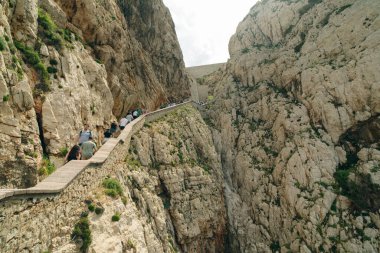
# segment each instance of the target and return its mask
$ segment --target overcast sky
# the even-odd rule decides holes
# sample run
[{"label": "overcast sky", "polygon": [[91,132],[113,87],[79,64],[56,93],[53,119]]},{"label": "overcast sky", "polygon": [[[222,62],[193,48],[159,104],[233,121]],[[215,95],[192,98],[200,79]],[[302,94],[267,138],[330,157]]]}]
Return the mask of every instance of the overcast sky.
[{"label": "overcast sky", "polygon": [[202,65],[215,63],[226,62],[229,57],[228,50],[228,44],[230,37],[234,34],[239,23],[248,14],[250,9],[258,0],[167,0],[163,0],[164,4],[169,8],[175,24],[176,31],[183,54],[186,67]]}]

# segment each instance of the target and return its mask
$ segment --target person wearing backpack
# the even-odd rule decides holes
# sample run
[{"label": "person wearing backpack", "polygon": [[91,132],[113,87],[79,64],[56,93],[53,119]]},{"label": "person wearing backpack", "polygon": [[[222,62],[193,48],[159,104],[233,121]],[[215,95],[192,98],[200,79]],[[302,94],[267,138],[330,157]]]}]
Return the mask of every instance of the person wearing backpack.
[{"label": "person wearing backpack", "polygon": [[84,129],[80,131],[78,138],[78,142],[77,140],[79,146],[83,145],[81,144],[89,140],[90,137],[92,137],[92,133],[89,129],[89,125],[87,123],[85,124],[84,125]]},{"label": "person wearing backpack", "polygon": [[97,148],[96,144],[93,141],[93,139],[91,135],[88,140],[82,143],[81,150],[82,148],[82,160],[87,160],[91,158],[95,152]]}]

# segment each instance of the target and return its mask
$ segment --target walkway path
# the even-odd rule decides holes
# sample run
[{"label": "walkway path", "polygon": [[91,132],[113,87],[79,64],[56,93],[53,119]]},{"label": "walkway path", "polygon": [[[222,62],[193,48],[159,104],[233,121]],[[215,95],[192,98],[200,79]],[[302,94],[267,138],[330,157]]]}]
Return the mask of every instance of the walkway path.
[{"label": "walkway path", "polygon": [[160,118],[170,112],[193,102],[191,101],[170,107],[158,110],[141,116],[130,123],[122,130],[120,135],[116,138],[111,138],[104,144],[101,147],[89,160],[73,160],[65,164],[39,183],[33,187],[24,189],[0,189],[0,201],[3,201],[15,196],[30,197],[43,194],[57,194],[61,192],[73,182],[73,180],[91,165],[101,165],[106,161],[110,154],[119,142],[123,143],[136,132],[142,128],[145,122],[150,122]]}]

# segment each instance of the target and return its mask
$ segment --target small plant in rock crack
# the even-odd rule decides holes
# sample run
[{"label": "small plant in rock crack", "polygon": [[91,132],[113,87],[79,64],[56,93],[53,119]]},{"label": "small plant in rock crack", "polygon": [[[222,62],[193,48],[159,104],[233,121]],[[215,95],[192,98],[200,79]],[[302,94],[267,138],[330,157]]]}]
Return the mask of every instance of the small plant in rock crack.
[{"label": "small plant in rock crack", "polygon": [[71,239],[75,242],[77,243],[81,243],[80,251],[84,253],[85,251],[86,253],[92,241],[90,227],[89,221],[87,217],[82,217],[75,225],[74,229],[71,235]]},{"label": "small plant in rock crack", "polygon": [[121,214],[118,212],[116,212],[111,218],[112,221],[115,222],[119,221],[120,219]]},{"label": "small plant in rock crack", "polygon": [[105,209],[102,207],[97,207],[95,208],[95,212],[98,216],[99,215],[103,214]]},{"label": "small plant in rock crack", "polygon": [[116,198],[118,196],[122,196],[123,194],[123,190],[120,184],[116,179],[108,178],[104,180],[102,184],[105,189],[106,187],[105,191],[106,195]]},{"label": "small plant in rock crack", "polygon": [[95,205],[91,203],[91,204],[88,205],[88,210],[92,212],[96,211],[95,210]]}]

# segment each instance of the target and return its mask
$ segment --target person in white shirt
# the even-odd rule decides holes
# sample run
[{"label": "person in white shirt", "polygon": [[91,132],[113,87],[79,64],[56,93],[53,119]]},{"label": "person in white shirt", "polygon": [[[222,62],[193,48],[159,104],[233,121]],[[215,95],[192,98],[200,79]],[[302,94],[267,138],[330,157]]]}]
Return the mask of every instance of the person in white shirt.
[{"label": "person in white shirt", "polygon": [[80,145],[86,141],[88,141],[90,136],[91,137],[92,137],[92,133],[89,129],[89,125],[88,124],[84,124],[84,129],[80,131],[78,138],[77,143]]},{"label": "person in white shirt", "polygon": [[123,117],[120,121],[119,126],[122,131],[129,122],[127,118],[125,117]]}]

